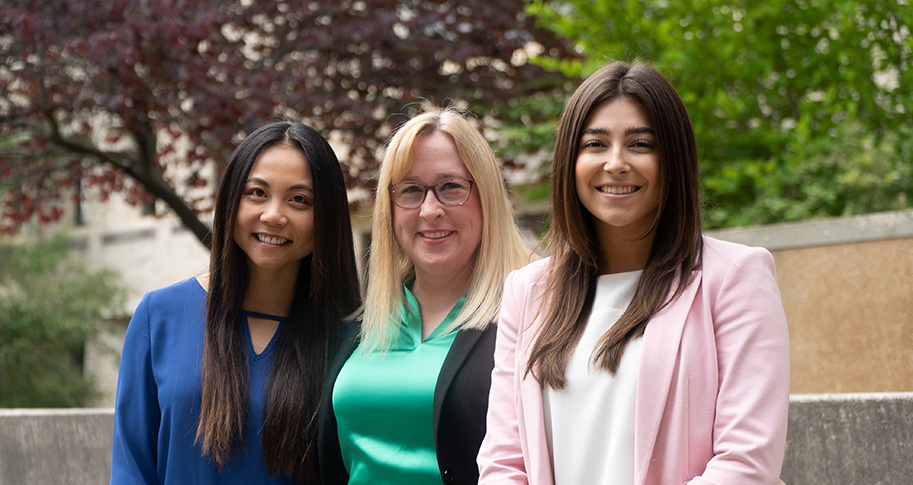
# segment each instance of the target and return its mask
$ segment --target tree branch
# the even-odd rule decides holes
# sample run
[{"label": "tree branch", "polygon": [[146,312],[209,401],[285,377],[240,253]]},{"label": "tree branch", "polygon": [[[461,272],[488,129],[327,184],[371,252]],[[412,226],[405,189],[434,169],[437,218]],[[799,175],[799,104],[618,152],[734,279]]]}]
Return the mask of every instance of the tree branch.
[{"label": "tree branch", "polygon": [[211,229],[199,219],[195,211],[176,193],[162,176],[160,172],[151,168],[147,170],[140,171],[135,169],[133,164],[127,163],[130,159],[122,155],[101,150],[90,144],[66,138],[62,135],[56,120],[51,112],[45,110],[45,115],[50,126],[49,141],[74,153],[88,156],[110,165],[121,171],[135,180],[156,197],[166,203],[176,214],[187,228],[192,231],[199,241],[208,248],[211,247]]}]

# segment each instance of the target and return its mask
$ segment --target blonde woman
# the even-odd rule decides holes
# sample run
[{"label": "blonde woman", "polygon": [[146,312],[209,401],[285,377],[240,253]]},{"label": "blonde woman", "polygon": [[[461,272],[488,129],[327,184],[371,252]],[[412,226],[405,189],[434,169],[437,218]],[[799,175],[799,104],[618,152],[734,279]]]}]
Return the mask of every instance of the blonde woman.
[{"label": "blonde woman", "polygon": [[508,273],[526,263],[530,253],[520,236],[497,162],[484,137],[457,111],[448,109],[421,114],[404,124],[391,138],[381,166],[375,207],[366,299],[359,331],[351,331],[330,371],[320,415],[319,454],[323,483],[477,483],[476,456],[485,431],[485,420],[502,284]]}]

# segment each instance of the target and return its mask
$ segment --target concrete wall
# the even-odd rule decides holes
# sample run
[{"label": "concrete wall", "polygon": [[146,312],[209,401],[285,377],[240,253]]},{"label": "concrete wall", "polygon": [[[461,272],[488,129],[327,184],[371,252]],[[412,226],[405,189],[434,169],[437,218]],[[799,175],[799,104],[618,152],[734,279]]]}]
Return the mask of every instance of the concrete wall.
[{"label": "concrete wall", "polygon": [[54,410],[0,409],[0,485],[55,485],[59,484],[78,485],[96,485],[107,484],[110,478],[113,419],[113,409],[70,409]]},{"label": "concrete wall", "polygon": [[791,395],[787,451],[781,477],[788,485],[913,485],[913,393],[880,393],[875,394]]},{"label": "concrete wall", "polygon": [[[787,450],[781,478],[789,485],[911,485],[913,479],[913,393],[798,395],[791,396]],[[110,409],[86,410],[0,410],[0,485],[54,485],[62,483],[73,485],[99,485],[108,483],[111,463],[111,436],[114,412]]]}]

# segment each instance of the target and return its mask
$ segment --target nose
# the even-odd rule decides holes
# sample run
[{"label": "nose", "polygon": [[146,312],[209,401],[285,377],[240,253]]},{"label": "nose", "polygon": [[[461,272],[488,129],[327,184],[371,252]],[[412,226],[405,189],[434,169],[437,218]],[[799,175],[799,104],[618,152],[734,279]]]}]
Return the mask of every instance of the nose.
[{"label": "nose", "polygon": [[433,190],[428,190],[425,195],[425,197],[420,207],[420,216],[424,219],[428,220],[443,216],[444,212],[444,207],[437,198]]},{"label": "nose", "polygon": [[623,174],[630,171],[630,167],[626,158],[624,150],[622,147],[614,147],[606,152],[606,158],[603,165],[603,171],[614,174]]},{"label": "nose", "polygon": [[271,201],[265,206],[259,220],[266,225],[278,227],[284,226],[288,221],[287,217],[283,211],[283,207],[280,201]]}]

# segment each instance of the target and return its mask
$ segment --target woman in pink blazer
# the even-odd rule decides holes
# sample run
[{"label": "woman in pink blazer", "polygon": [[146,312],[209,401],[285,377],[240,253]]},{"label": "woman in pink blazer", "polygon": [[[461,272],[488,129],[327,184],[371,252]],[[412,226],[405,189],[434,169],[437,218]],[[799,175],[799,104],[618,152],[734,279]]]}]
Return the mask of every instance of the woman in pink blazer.
[{"label": "woman in pink blazer", "polygon": [[765,250],[702,237],[695,135],[682,101],[668,81],[650,66],[613,63],[591,75],[570,98],[559,123],[551,183],[550,257],[513,272],[506,281],[499,324],[485,436],[478,459],[482,484],[567,484],[590,483],[652,485],[688,484],[692,485],[777,484],[785,448],[789,385],[788,333],[771,255]]}]

